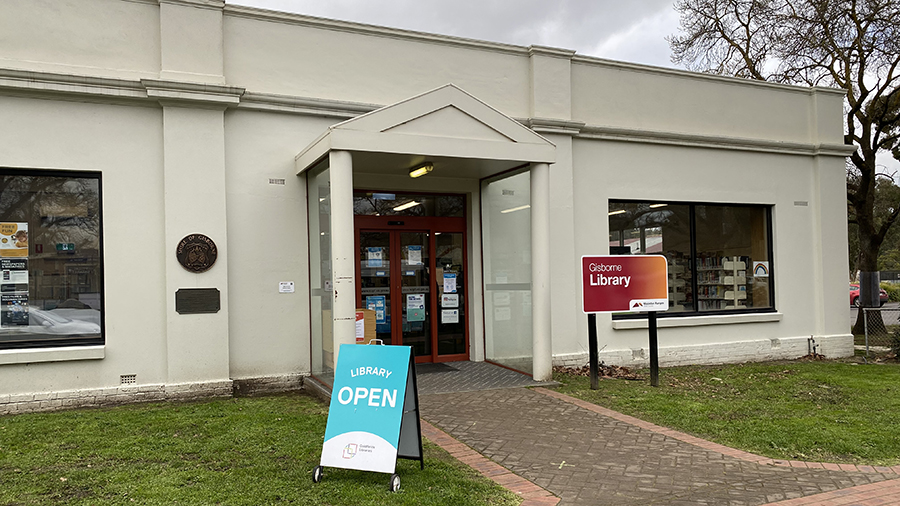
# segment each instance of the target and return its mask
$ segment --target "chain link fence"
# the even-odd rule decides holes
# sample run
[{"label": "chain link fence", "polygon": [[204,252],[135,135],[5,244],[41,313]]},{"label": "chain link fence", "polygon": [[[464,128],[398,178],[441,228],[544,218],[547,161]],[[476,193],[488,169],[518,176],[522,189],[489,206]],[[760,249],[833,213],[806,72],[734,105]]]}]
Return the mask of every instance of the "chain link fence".
[{"label": "chain link fence", "polygon": [[900,353],[900,308],[863,308],[864,316],[865,332],[863,336],[855,336],[855,346],[859,348],[865,346],[866,357],[891,353],[896,354]]}]

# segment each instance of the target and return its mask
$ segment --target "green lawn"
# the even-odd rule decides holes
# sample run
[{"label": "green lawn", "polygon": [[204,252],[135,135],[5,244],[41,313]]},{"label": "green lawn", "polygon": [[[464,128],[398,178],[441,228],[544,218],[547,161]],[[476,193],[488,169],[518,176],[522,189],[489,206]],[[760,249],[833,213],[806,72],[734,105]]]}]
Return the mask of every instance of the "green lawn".
[{"label": "green lawn", "polygon": [[327,468],[324,481],[313,485],[310,472],[318,463],[328,407],[310,397],[298,393],[268,397],[242,398],[194,403],[128,405],[110,409],[82,410],[0,417],[0,505],[73,504],[200,504],[255,505],[274,504],[381,505],[477,504],[516,505],[521,500],[457,461],[440,448],[425,442],[425,471],[419,471],[419,461],[401,460],[397,466],[402,482],[399,493],[388,492],[389,475]]},{"label": "green lawn", "polygon": [[[662,368],[660,372],[660,388],[649,387],[649,380],[635,381],[616,379],[601,379],[599,390],[590,391],[589,378],[557,373],[553,378],[562,383],[561,392],[652,422],[730,446],[773,458],[878,465],[900,465],[900,364],[860,365],[830,361],[786,362],[699,367]],[[646,378],[650,371],[640,371]]]}]

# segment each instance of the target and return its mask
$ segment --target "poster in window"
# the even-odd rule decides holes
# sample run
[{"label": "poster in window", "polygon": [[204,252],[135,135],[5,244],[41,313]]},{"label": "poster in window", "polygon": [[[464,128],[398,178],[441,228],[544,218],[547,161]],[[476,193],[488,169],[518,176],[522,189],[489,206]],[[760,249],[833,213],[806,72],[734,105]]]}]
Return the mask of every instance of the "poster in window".
[{"label": "poster in window", "polygon": [[367,267],[383,267],[383,251],[381,247],[367,247]]},{"label": "poster in window", "polygon": [[366,296],[367,309],[375,311],[376,317],[376,324],[382,324],[386,323],[385,315],[386,297],[384,296]]},{"label": "poster in window", "polygon": [[27,326],[29,323],[28,308],[28,294],[0,294],[0,326],[4,327]]},{"label": "poster in window", "polygon": [[29,252],[28,241],[28,224],[21,222],[5,222],[0,224],[0,257],[27,257]]},{"label": "poster in window", "polygon": [[411,245],[407,247],[408,264],[417,266],[422,264],[422,245]]},{"label": "poster in window", "polygon": [[446,293],[442,295],[442,307],[447,308],[455,308],[459,306],[459,294],[448,294]]},{"label": "poster in window", "polygon": [[456,273],[444,273],[443,278],[443,291],[446,293],[455,293],[457,290],[457,280]]},{"label": "poster in window", "polygon": [[459,310],[455,309],[442,309],[441,316],[441,323],[446,324],[459,323]]},{"label": "poster in window", "polygon": [[407,321],[412,322],[425,321],[425,294],[407,294]]}]

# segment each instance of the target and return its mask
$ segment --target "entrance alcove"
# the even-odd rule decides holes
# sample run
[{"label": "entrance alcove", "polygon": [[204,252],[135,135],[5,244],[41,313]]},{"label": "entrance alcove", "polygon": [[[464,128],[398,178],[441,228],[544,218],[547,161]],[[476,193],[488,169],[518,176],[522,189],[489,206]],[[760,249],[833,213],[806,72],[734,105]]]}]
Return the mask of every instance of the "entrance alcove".
[{"label": "entrance alcove", "polygon": [[[555,146],[540,135],[452,84],[447,85],[332,126],[296,156],[296,170],[307,181],[310,249],[311,356],[313,376],[327,376],[334,366],[340,345],[356,343],[355,311],[359,307],[376,307],[382,311],[377,325],[379,337],[387,343],[412,345],[419,362],[484,359],[533,374],[534,379],[549,380],[551,370],[549,264],[549,169],[555,158]],[[425,175],[412,179],[410,171],[424,166]],[[462,197],[462,213],[457,208]]]}]

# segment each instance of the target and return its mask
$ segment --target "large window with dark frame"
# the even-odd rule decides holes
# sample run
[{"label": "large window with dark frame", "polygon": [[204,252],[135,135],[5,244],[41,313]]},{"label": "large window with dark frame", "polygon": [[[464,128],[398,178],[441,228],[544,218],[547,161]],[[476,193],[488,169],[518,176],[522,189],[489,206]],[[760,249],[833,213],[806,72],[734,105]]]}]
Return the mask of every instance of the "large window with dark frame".
[{"label": "large window with dark frame", "polygon": [[102,264],[101,179],[98,173],[81,172],[26,170],[0,168],[0,291],[0,349],[103,344],[103,279]]},{"label": "large window with dark frame", "polygon": [[668,264],[669,306],[667,314],[677,314],[766,311],[774,310],[774,289],[772,281],[771,211],[769,206],[610,200],[609,206],[610,255],[659,254],[665,256]]}]

